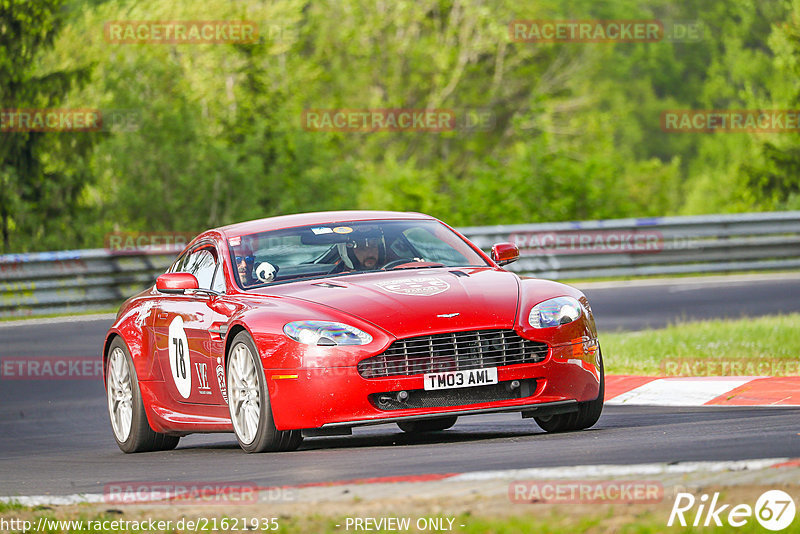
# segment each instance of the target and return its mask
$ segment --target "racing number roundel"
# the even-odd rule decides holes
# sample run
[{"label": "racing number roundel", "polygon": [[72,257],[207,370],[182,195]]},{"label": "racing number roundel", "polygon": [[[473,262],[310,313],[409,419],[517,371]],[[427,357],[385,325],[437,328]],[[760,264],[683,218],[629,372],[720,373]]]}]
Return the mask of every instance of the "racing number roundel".
[{"label": "racing number roundel", "polygon": [[171,371],[171,375],[178,391],[183,398],[188,398],[190,394],[192,377],[187,339],[184,328],[184,324],[181,316],[176,316],[170,324],[168,333],[169,339],[169,359]]}]

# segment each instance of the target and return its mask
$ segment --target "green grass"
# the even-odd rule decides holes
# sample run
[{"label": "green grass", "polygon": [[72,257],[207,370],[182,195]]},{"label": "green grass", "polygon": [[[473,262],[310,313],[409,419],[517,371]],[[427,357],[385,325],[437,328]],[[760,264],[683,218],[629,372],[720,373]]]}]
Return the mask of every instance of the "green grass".
[{"label": "green grass", "polygon": [[12,500],[11,502],[0,502],[0,514],[2,514],[11,511],[25,510],[30,509],[17,502]]},{"label": "green grass", "polygon": [[800,359],[798,355],[800,344],[800,313],[747,319],[679,323],[663,329],[600,334],[600,338],[607,374],[631,374],[654,375],[664,374],[733,375],[761,374],[779,376],[800,375]]}]

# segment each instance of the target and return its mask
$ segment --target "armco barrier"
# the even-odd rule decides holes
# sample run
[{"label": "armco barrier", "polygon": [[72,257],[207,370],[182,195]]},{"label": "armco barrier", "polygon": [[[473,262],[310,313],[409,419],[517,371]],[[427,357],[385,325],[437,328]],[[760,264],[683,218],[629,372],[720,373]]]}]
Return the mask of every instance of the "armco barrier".
[{"label": "armco barrier", "polygon": [[506,241],[516,242],[521,250],[520,260],[508,267],[513,271],[553,279],[570,279],[747,271],[763,271],[800,268],[800,211],[746,214],[650,218],[462,228],[458,229],[485,251],[495,242]]},{"label": "armco barrier", "polygon": [[[511,271],[551,279],[570,279],[746,271],[765,271],[783,269],[800,269],[800,211],[747,214],[633,219],[458,228],[461,232],[484,250],[489,250],[495,242],[508,241],[517,243],[521,250],[520,260],[508,266]],[[156,276],[165,270],[179,251],[126,254],[114,254],[104,249],[0,255],[0,317],[34,315],[72,310],[77,311],[98,309],[117,305],[126,297],[152,284]]]},{"label": "armco barrier", "polygon": [[5,255],[0,257],[0,317],[35,315],[68,311],[89,311],[116,306],[126,298],[153,283],[156,276],[170,265],[179,251],[150,253],[144,251],[134,254],[113,254],[105,249],[81,250]]}]

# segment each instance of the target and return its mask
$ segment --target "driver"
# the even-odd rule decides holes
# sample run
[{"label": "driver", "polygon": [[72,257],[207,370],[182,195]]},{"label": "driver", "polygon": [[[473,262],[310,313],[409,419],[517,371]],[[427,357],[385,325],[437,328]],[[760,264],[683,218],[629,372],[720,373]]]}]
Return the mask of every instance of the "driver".
[{"label": "driver", "polygon": [[238,275],[242,286],[249,286],[255,284],[256,282],[253,275],[253,270],[255,259],[252,249],[248,246],[243,246],[235,251],[235,261]]},{"label": "driver", "polygon": [[347,253],[354,270],[375,270],[384,264],[386,255],[383,237],[382,233],[378,230],[366,229],[354,232],[354,236],[347,242]]}]

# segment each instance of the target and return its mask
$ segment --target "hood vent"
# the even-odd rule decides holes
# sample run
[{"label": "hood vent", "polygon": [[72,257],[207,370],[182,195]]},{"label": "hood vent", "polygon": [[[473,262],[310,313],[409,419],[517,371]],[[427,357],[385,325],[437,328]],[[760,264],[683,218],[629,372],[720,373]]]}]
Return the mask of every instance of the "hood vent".
[{"label": "hood vent", "polygon": [[321,282],[317,283],[312,284],[320,287],[331,288],[346,288],[346,286],[330,282]]}]

